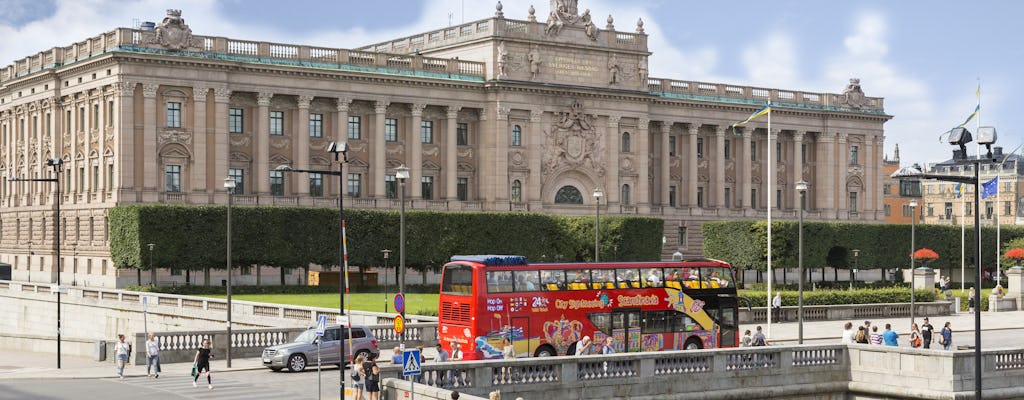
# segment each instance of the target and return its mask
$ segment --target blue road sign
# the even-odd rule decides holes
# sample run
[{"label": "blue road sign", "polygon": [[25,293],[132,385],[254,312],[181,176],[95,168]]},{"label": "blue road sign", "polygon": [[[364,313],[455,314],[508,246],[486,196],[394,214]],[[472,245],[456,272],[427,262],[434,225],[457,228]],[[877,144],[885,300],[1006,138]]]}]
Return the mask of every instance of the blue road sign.
[{"label": "blue road sign", "polygon": [[400,293],[395,295],[394,300],[394,307],[396,311],[396,312],[401,313],[404,311],[404,303],[405,299],[403,294]]},{"label": "blue road sign", "polygon": [[315,334],[323,336],[322,335],[324,334],[326,327],[327,316],[325,315],[319,315],[318,318],[317,326]]},{"label": "blue road sign", "polygon": [[413,350],[405,350],[403,353],[403,376],[417,375],[421,374],[421,367],[420,362],[421,353],[417,348]]}]

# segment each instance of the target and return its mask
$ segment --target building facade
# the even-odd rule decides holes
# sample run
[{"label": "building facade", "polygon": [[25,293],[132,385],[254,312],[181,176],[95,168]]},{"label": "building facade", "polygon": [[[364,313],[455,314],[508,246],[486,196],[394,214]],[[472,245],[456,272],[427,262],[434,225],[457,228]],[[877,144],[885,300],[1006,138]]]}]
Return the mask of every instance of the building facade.
[{"label": "building facade", "polygon": [[[51,182],[3,182],[0,261],[13,264],[15,279],[54,280],[53,214],[60,201],[65,281],[82,273],[97,285],[116,285],[119,269],[110,262],[106,211],[116,205],[142,203],[226,204],[225,177],[236,180],[234,204],[336,206],[339,193],[344,193],[346,206],[361,208],[398,208],[396,167],[410,166],[406,208],[457,211],[503,211],[590,215],[596,213],[594,191],[600,188],[602,214],[650,215],[665,218],[665,253],[701,254],[700,225],[707,220],[765,218],[770,201],[774,218],[796,218],[796,181],[809,181],[807,219],[883,222],[883,126],[887,119],[881,98],[867,97],[853,78],[841,93],[817,93],[648,77],[649,52],[642,19],[631,32],[616,30],[612,16],[602,30],[573,0],[554,0],[546,21],[539,21],[532,6],[525,21],[506,18],[499,4],[493,17],[352,50],[195,35],[176,9],[152,30],[119,28],[74,44],[42,51],[0,70],[0,174],[21,177],[52,177],[46,159],[63,158],[60,198]],[[326,146],[336,140],[350,145],[343,184],[320,174],[288,174],[273,170],[279,165],[315,170],[338,168]],[[765,116],[734,130],[729,127],[772,101],[771,133]]]},{"label": "building facade", "polygon": [[[894,155],[892,159],[887,158],[883,160],[883,171],[884,175],[883,190],[883,209],[885,222],[889,224],[909,224],[913,222],[922,223],[921,212],[923,206],[920,179],[907,177],[895,178],[891,177],[900,169],[900,153],[898,143],[894,151]],[[913,220],[912,216],[915,209],[918,214],[917,219]],[[916,209],[911,206],[911,201],[916,201]]]},{"label": "building facade", "polygon": [[[974,227],[974,212],[980,212],[980,222],[983,226],[1010,225],[1024,222],[1024,193],[1021,186],[1021,179],[1024,169],[1020,154],[1004,154],[1002,146],[993,147],[992,155],[996,163],[982,165],[978,175],[983,183],[998,177],[998,190],[995,195],[979,200],[981,209],[974,210],[974,186],[965,184],[960,187],[955,183],[932,180],[921,180],[924,204],[920,221],[930,224],[957,225],[965,224]],[[959,175],[974,175],[974,166],[958,164],[955,158],[930,165],[926,172],[932,174]]]}]

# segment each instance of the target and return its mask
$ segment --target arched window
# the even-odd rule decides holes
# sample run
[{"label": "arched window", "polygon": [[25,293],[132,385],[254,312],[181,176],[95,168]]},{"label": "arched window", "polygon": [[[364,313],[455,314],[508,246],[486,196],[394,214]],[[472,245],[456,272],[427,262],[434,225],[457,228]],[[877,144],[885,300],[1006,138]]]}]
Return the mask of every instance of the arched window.
[{"label": "arched window", "polygon": [[515,180],[512,182],[511,193],[511,201],[515,203],[522,203],[522,186],[520,180]]},{"label": "arched window", "polygon": [[630,133],[625,131],[622,135],[621,142],[621,152],[627,153],[631,151],[630,148]]},{"label": "arched window", "polygon": [[522,131],[521,127],[518,125],[514,125],[512,129],[511,145],[517,147],[522,145],[521,141]]},{"label": "arched window", "polygon": [[630,203],[630,187],[628,184],[624,184],[623,186],[622,184],[621,192],[620,201],[622,205],[629,205]]},{"label": "arched window", "polygon": [[555,204],[583,204],[583,198],[580,191],[576,188],[572,186],[564,186],[559,189],[556,195],[555,200]]}]

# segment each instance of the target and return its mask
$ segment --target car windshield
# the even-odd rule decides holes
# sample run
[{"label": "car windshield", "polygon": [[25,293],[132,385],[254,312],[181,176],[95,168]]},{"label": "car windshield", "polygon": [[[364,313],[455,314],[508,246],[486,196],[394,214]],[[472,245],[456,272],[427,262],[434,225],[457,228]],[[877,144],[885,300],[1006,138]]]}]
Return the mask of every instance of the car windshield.
[{"label": "car windshield", "polygon": [[295,342],[300,343],[312,344],[317,337],[315,329],[310,329],[301,333],[295,340]]}]

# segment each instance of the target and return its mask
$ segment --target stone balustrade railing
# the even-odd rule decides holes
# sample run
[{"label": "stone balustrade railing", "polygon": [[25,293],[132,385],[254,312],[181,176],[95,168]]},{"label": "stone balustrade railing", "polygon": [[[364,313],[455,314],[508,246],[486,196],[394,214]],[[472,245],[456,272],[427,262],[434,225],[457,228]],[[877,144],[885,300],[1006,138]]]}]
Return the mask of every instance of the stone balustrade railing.
[{"label": "stone balustrade railing", "polygon": [[[666,97],[676,97],[690,99],[703,99],[719,101],[730,101],[740,104],[749,104],[764,105],[768,100],[776,105],[788,108],[826,109],[838,111],[849,110],[842,105],[846,95],[830,93],[814,93],[766,88],[707,82],[678,80],[650,77],[647,86],[649,92]],[[884,99],[880,97],[865,97],[862,106],[854,111],[884,114]]]},{"label": "stone balustrade railing", "polygon": [[[839,321],[846,320],[855,322],[860,320],[876,318],[909,317],[911,307],[910,303],[881,303],[877,304],[820,305],[811,306],[807,305],[803,306],[804,321]],[[933,302],[915,302],[916,316],[944,316],[956,313],[954,304],[947,301],[937,301]],[[747,309],[741,307],[739,317],[741,323],[763,323],[767,321],[767,309],[762,307]],[[797,321],[799,308],[795,306],[781,307],[783,321]]]},{"label": "stone balustrade railing", "polygon": [[52,48],[16,61],[0,70],[0,83],[23,77],[37,72],[62,66],[114,51],[126,51],[156,53],[193,57],[216,58],[255,63],[342,69],[360,72],[373,72],[380,68],[404,71],[419,71],[419,75],[434,77],[450,77],[457,74],[460,79],[484,81],[484,63],[457,59],[435,58],[403,54],[392,54],[354,50],[231,39],[222,37],[194,35],[189,46],[183,50],[166,50],[156,39],[156,31],[125,28],[119,28],[67,46]]},{"label": "stone balustrade railing", "polygon": [[[914,349],[906,347],[838,345],[825,345],[749,347],[732,349],[619,354],[603,356],[578,356],[436,363],[425,363],[422,367],[423,374],[416,377],[416,393],[427,393],[421,386],[443,388],[481,396],[497,389],[506,397],[576,399],[609,398],[657,398],[661,396],[709,399],[762,398],[850,398],[949,399],[973,398],[974,352]],[[985,399],[1008,399],[1024,397],[1024,386],[1018,385],[1024,378],[1024,348],[982,351]],[[409,389],[409,382],[400,382],[401,372],[400,366],[382,366],[387,398],[402,398]]]}]

